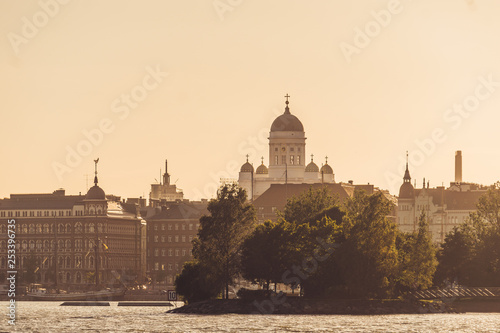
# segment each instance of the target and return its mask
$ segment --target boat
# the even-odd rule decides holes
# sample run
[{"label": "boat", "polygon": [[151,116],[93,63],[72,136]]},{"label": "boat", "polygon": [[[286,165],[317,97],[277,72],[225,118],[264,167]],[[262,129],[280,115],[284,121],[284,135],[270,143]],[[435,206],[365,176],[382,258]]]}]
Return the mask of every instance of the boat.
[{"label": "boat", "polygon": [[123,298],[127,289],[106,289],[97,291],[77,292],[69,292],[61,291],[58,293],[48,293],[46,288],[42,288],[41,284],[30,284],[28,290],[27,295],[31,300],[38,301],[86,301],[109,300],[119,300]]}]

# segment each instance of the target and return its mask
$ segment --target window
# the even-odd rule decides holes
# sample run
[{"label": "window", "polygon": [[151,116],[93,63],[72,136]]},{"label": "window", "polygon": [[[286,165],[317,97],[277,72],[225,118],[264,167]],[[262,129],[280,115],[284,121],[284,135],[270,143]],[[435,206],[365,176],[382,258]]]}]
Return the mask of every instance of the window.
[{"label": "window", "polygon": [[292,146],[290,149],[291,152],[294,152],[294,148]]},{"label": "window", "polygon": [[179,256],[179,251],[177,248],[175,251],[175,256]]},{"label": "window", "polygon": [[168,270],[172,270],[172,264],[168,264]]},{"label": "window", "polygon": [[159,251],[160,250],[156,249],[154,251],[154,255],[156,258],[159,254]]},{"label": "window", "polygon": [[294,155],[290,155],[290,164],[293,165],[294,165]]},{"label": "window", "polygon": [[278,152],[278,148],[276,146],[275,148],[275,152]]},{"label": "window", "polygon": [[173,253],[172,249],[169,249],[168,251],[168,255],[171,256],[173,255]]},{"label": "window", "polygon": [[297,165],[300,165],[300,155],[297,155]]},{"label": "window", "polygon": [[168,236],[168,242],[172,242],[172,236]]},{"label": "window", "polygon": [[193,230],[193,224],[191,224],[193,223],[189,224],[189,230]]},{"label": "window", "polygon": [[23,217],[27,217],[27,211],[23,211]]},{"label": "window", "polygon": [[179,236],[175,236],[175,242],[178,242],[179,240]]},{"label": "window", "polygon": [[189,241],[191,242],[193,238],[193,236],[189,236]]},{"label": "window", "polygon": [[177,224],[175,224],[175,230],[179,230],[179,225]]},{"label": "window", "polygon": [[184,224],[182,224],[182,230],[186,230],[186,225]]},{"label": "window", "polygon": [[161,230],[165,230],[165,224],[161,224]]},{"label": "window", "polygon": [[286,163],[286,155],[283,155],[282,158],[282,164],[285,165]]},{"label": "window", "polygon": [[164,256],[166,255],[166,250],[164,249],[161,250],[161,255]]},{"label": "window", "polygon": [[184,248],[182,251],[182,256],[186,256],[186,251]]},{"label": "window", "polygon": [[172,230],[172,225],[170,224],[168,224],[168,230]]},{"label": "window", "polygon": [[164,243],[165,241],[165,236],[162,235],[161,238],[161,242]]},{"label": "window", "polygon": [[158,230],[158,226],[156,223],[154,226],[154,230],[157,231]]},{"label": "window", "polygon": [[278,157],[276,154],[275,159],[275,165],[278,165]]},{"label": "window", "polygon": [[154,242],[158,242],[158,235],[155,235],[154,238]]},{"label": "window", "polygon": [[182,236],[182,242],[185,242],[186,240],[186,236]]}]

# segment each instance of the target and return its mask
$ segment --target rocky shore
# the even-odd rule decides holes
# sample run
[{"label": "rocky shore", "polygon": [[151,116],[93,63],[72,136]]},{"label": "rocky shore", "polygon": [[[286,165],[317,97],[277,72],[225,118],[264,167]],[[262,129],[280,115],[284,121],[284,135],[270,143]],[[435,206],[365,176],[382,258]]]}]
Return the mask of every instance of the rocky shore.
[{"label": "rocky shore", "polygon": [[238,299],[222,300],[209,300],[190,304],[168,311],[168,313],[201,314],[293,314],[301,315],[320,314],[357,315],[405,314],[440,313],[455,313],[459,312],[451,305],[440,301],[417,301],[395,300],[337,300],[307,299],[296,297],[283,298],[278,300],[259,300],[251,301]]}]

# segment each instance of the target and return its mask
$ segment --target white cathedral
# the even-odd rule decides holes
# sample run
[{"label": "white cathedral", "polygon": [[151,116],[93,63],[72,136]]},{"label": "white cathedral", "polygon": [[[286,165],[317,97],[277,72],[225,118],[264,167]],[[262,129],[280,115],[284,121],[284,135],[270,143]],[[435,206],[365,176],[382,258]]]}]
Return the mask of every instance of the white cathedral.
[{"label": "white cathedral", "polygon": [[274,120],[271,126],[269,138],[269,168],[264,164],[263,157],[261,163],[255,171],[252,164],[248,160],[242,166],[240,170],[238,184],[247,191],[249,200],[254,200],[271,187],[271,184],[300,184],[335,183],[333,171],[326,158],[325,164],[320,168],[313,162],[313,155],[311,155],[311,161],[306,165],[306,139],[303,125],[299,119],[290,113],[289,103],[288,98],[290,97],[287,93],[285,112]]}]

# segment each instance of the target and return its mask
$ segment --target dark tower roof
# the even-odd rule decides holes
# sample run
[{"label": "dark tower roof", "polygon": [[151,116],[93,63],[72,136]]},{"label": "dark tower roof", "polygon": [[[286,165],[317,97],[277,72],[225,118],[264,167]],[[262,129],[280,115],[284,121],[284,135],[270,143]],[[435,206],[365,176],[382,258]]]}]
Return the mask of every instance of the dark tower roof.
[{"label": "dark tower roof", "polygon": [[287,98],[286,102],[285,112],[274,120],[271,127],[271,132],[286,131],[292,131],[303,132],[304,128],[302,124],[298,118],[290,113],[289,106],[288,107],[289,102],[288,99],[289,95],[284,96]]},{"label": "dark tower roof", "polygon": [[96,160],[94,160],[95,164],[95,171],[94,186],[90,188],[85,197],[86,200],[104,200],[106,199],[104,190],[98,186],[97,168],[97,164],[99,160],[99,158]]},{"label": "dark tower roof", "polygon": [[411,179],[408,166],[408,152],[406,155],[407,160],[405,173],[403,179],[403,183],[400,188],[399,194],[399,198],[413,198],[415,194],[414,188],[412,184],[411,183]]}]

